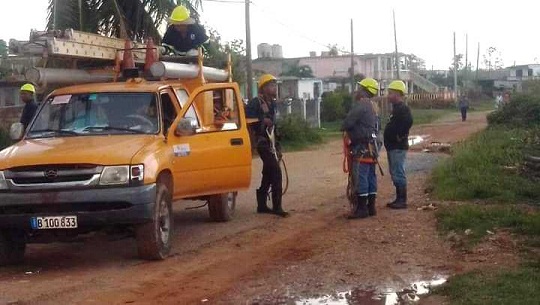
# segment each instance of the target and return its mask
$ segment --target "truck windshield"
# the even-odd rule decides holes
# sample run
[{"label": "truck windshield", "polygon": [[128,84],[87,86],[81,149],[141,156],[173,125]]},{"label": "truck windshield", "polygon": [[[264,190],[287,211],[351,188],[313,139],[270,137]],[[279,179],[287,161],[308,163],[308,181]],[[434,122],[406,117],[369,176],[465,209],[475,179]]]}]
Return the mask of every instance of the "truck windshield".
[{"label": "truck windshield", "polygon": [[152,93],[89,93],[85,94],[60,95],[48,97],[27,134],[27,138],[60,137],[102,134],[156,134],[159,130],[158,110],[156,105],[156,95]]}]

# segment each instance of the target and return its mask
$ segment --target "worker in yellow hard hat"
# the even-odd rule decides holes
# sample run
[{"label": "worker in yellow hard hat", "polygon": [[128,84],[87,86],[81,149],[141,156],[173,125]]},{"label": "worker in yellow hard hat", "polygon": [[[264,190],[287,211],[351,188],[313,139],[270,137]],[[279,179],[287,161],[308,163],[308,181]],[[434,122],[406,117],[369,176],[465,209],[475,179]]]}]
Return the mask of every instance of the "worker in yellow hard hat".
[{"label": "worker in yellow hard hat", "polygon": [[169,18],[169,25],[161,43],[170,48],[174,49],[175,53],[182,55],[194,55],[199,54],[195,51],[204,43],[207,42],[209,38],[206,34],[204,27],[196,22],[196,20],[192,18],[189,10],[184,6],[177,6],[172,12]]},{"label": "worker in yellow hard hat", "polygon": [[378,82],[372,78],[366,78],[357,83],[358,89],[355,95],[355,103],[345,119],[342,126],[342,130],[346,133],[348,147],[346,151],[352,155],[352,177],[350,186],[355,191],[351,199],[353,208],[349,219],[363,218],[376,215],[377,178],[376,173],[376,167],[380,145],[377,141],[379,132],[378,115],[372,98],[378,96],[379,88]]},{"label": "worker in yellow hard hat", "polygon": [[36,91],[34,85],[28,83],[23,85],[20,89],[20,98],[24,105],[20,121],[23,125],[25,130],[31,122],[37,110],[38,106],[35,100],[35,95]]},{"label": "worker in yellow hard hat", "polygon": [[[250,125],[256,137],[256,145],[258,153],[263,163],[262,177],[261,186],[256,190],[257,200],[257,213],[272,213],[286,218],[289,214],[282,209],[282,172],[279,164],[281,156],[278,142],[272,143],[272,131],[276,132],[276,116],[277,106],[276,102],[277,94],[277,78],[270,74],[264,74],[259,78],[258,85],[258,96],[252,99],[248,104],[246,108],[246,117],[259,120],[255,123]],[[267,205],[267,197],[271,189],[272,209],[269,209]]]},{"label": "worker in yellow hard hat", "polygon": [[393,209],[407,209],[407,182],[405,170],[405,165],[407,153],[409,146],[408,138],[410,129],[413,123],[413,120],[410,109],[404,102],[405,95],[407,94],[407,88],[404,82],[400,80],[395,80],[388,85],[388,100],[392,105],[392,112],[389,121],[384,130],[384,145],[387,152],[388,162],[393,183],[396,189],[396,199],[386,205]]}]

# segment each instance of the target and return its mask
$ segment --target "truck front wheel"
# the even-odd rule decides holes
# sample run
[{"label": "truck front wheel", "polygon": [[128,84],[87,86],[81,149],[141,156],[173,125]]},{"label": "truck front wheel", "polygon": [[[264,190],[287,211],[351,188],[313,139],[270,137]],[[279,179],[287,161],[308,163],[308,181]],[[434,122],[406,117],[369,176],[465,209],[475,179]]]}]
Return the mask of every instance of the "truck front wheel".
[{"label": "truck front wheel", "polygon": [[236,203],[237,192],[228,192],[230,193],[219,194],[211,196],[208,202],[209,214],[212,220],[219,222],[225,222],[231,220],[234,214]]},{"label": "truck front wheel", "polygon": [[143,259],[152,260],[162,260],[167,257],[171,249],[172,243],[173,222],[172,203],[172,197],[170,192],[165,184],[159,183],[157,187],[157,194],[153,214],[153,218],[151,222],[140,225],[136,228],[136,238],[139,257]]},{"label": "truck front wheel", "polygon": [[24,259],[24,256],[26,248],[26,243],[24,233],[22,232],[0,231],[0,266],[3,266],[21,263]]}]

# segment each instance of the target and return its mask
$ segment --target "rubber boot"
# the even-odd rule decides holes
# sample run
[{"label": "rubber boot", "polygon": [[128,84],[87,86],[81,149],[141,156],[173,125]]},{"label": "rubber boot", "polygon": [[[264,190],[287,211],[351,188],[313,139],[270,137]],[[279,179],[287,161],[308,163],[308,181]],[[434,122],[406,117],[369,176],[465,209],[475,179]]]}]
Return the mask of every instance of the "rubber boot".
[{"label": "rubber boot", "polygon": [[271,209],[269,209],[266,203],[267,199],[267,191],[261,189],[257,189],[256,193],[257,197],[257,213],[269,213],[267,214],[273,213]]},{"label": "rubber boot", "polygon": [[284,211],[282,208],[282,197],[281,190],[279,191],[275,191],[277,192],[272,191],[272,203],[273,207],[272,212],[276,215],[283,217],[288,217],[289,213]]},{"label": "rubber boot", "polygon": [[368,196],[368,205],[367,203],[368,212],[369,216],[376,216],[376,205],[375,207],[376,201],[376,195],[374,194],[372,194]]},{"label": "rubber boot", "polygon": [[398,201],[399,188],[397,187],[395,187],[396,193],[396,198],[392,201],[387,203],[386,206],[389,207],[394,204]]},{"label": "rubber boot", "polygon": [[348,218],[349,219],[367,218],[369,216],[368,212],[367,203],[368,197],[366,196],[357,196],[357,206],[353,214],[349,215]]},{"label": "rubber boot", "polygon": [[389,205],[390,208],[395,209],[406,209],[407,207],[407,187],[399,187],[398,190],[398,197],[395,203]]}]

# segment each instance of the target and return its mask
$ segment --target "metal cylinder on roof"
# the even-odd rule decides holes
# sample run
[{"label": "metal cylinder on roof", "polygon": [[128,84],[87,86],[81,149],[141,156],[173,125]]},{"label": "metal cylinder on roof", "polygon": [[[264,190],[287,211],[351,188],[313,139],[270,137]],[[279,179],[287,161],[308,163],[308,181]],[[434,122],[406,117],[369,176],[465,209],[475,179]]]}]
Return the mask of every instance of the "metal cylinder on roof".
[{"label": "metal cylinder on roof", "polygon": [[[160,61],[154,63],[150,68],[152,76],[160,78],[170,78],[174,79],[191,78],[196,78],[199,74],[199,67],[198,65],[167,62]],[[215,81],[227,81],[229,76],[227,71],[209,67],[203,67],[203,74],[206,80]]]},{"label": "metal cylinder on roof", "polygon": [[112,81],[114,78],[114,72],[106,73],[92,73],[83,70],[69,69],[40,68],[32,68],[26,71],[25,76],[27,80],[36,84],[74,84],[81,83],[104,82]]}]

